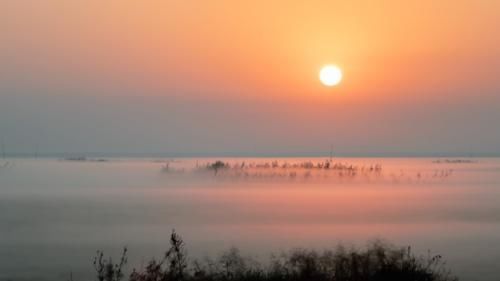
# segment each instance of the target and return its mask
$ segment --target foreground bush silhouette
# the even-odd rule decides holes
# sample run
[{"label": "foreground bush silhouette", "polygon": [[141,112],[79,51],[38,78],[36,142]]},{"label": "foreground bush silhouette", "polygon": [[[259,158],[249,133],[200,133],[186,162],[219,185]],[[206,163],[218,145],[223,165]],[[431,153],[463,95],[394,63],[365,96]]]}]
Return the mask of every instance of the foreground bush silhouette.
[{"label": "foreground bush silhouette", "polygon": [[[272,256],[270,263],[264,266],[252,259],[243,257],[237,248],[233,248],[216,258],[206,258],[202,260],[195,260],[189,264],[183,240],[174,230],[170,238],[170,247],[161,260],[152,259],[143,269],[134,269],[127,280],[132,281],[244,281],[391,281],[452,281],[457,280],[446,268],[441,256],[437,255],[424,258],[415,256],[409,247],[405,249],[391,246],[379,241],[373,243],[364,250],[347,249],[341,246],[334,250],[326,250],[322,252],[305,249],[297,249]],[[111,259],[103,260],[103,253],[99,251],[94,263],[98,281],[117,281],[124,280],[123,268],[127,261],[125,248],[119,263],[114,264]]]}]

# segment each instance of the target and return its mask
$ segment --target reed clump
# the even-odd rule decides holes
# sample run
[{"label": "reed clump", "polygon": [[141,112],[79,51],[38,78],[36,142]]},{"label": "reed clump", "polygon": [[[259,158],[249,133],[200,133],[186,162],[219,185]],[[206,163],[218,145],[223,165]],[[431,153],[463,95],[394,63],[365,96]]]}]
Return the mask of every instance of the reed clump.
[{"label": "reed clump", "polygon": [[441,256],[437,255],[422,257],[414,255],[410,248],[400,248],[378,241],[372,243],[364,249],[347,249],[341,246],[332,250],[319,251],[308,249],[296,249],[271,256],[270,261],[265,264],[260,263],[253,259],[242,255],[238,249],[233,248],[214,258],[196,259],[189,262],[184,242],[174,230],[170,239],[170,247],[166,252],[162,259],[152,259],[143,268],[135,269],[126,278],[123,272],[124,267],[127,261],[125,249],[119,262],[114,264],[111,259],[104,260],[100,251],[94,263],[98,281],[119,281],[123,280],[136,281],[271,281],[404,281],[453,281],[458,280],[446,268]]},{"label": "reed clump", "polygon": [[387,169],[383,168],[381,164],[357,164],[342,162],[337,162],[328,159],[321,161],[314,161],[308,160],[300,161],[272,160],[256,162],[254,161],[237,161],[229,162],[218,160],[199,165],[197,161],[196,167],[191,169],[184,167],[180,169],[171,166],[168,161],[161,170],[172,175],[188,176],[197,175],[214,177],[219,180],[250,180],[261,181],[276,180],[281,181],[286,180],[290,181],[303,180],[317,180],[322,181],[327,179],[333,182],[365,182],[408,183],[419,183],[426,184],[430,182],[443,181],[448,179],[454,174],[454,170],[449,168],[439,169],[410,170],[396,169],[394,167]]}]

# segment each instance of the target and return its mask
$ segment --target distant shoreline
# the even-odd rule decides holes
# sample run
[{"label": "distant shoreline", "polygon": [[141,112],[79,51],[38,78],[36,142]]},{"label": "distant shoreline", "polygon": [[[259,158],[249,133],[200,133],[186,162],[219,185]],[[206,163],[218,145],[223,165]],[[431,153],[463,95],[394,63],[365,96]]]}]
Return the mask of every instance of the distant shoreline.
[{"label": "distant shoreline", "polygon": [[[257,154],[253,155],[249,154],[190,154],[150,153],[52,153],[35,155],[28,153],[6,153],[5,159],[26,158],[51,158],[60,159],[77,157],[96,158],[151,158],[155,159],[160,158],[330,158],[330,155],[326,154]],[[479,154],[402,154],[341,154],[333,155],[333,158],[436,158],[436,160],[439,158],[499,158],[500,154],[494,154],[481,153]]]}]

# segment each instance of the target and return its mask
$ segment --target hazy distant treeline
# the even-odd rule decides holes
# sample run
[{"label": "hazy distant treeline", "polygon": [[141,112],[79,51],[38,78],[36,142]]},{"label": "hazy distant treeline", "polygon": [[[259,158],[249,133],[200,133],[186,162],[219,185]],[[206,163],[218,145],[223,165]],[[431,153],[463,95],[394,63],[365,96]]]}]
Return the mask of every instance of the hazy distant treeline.
[{"label": "hazy distant treeline", "polygon": [[255,161],[227,162],[219,160],[213,162],[209,162],[202,164],[196,163],[196,167],[189,169],[184,168],[176,169],[170,162],[166,162],[161,171],[172,174],[181,174],[188,173],[191,175],[196,174],[215,175],[219,179],[267,180],[297,180],[301,179],[312,180],[323,180],[328,179],[342,181],[346,180],[351,181],[360,181],[369,182],[371,181],[397,183],[401,182],[406,183],[422,183],[439,180],[444,180],[450,177],[453,173],[452,169],[444,169],[405,171],[403,169],[391,170],[386,171],[380,163],[370,164],[357,164],[341,162],[335,162],[331,160],[317,161],[305,160],[303,161],[289,162],[281,160],[253,162]]}]

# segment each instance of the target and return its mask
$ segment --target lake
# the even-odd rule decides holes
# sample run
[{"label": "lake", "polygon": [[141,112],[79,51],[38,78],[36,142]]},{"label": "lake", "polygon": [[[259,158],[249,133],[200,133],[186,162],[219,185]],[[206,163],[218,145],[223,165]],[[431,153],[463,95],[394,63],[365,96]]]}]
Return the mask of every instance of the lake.
[{"label": "lake", "polygon": [[272,253],[297,247],[324,248],[341,244],[362,248],[370,240],[382,239],[399,246],[411,245],[418,254],[442,254],[450,269],[463,280],[497,280],[500,275],[500,158],[439,159],[435,158],[334,158],[327,168],[325,158],[219,158],[230,166],[207,170],[207,164],[217,160],[208,158],[146,159],[21,159],[0,159],[0,280],[67,280],[71,271],[75,280],[89,280],[93,274],[92,261],[97,249],[117,257],[124,245],[130,249],[127,270],[138,267],[153,256],[160,257],[168,245],[169,236],[173,228],[184,238],[190,257],[215,255],[232,246],[240,248],[244,254],[264,260]]}]

